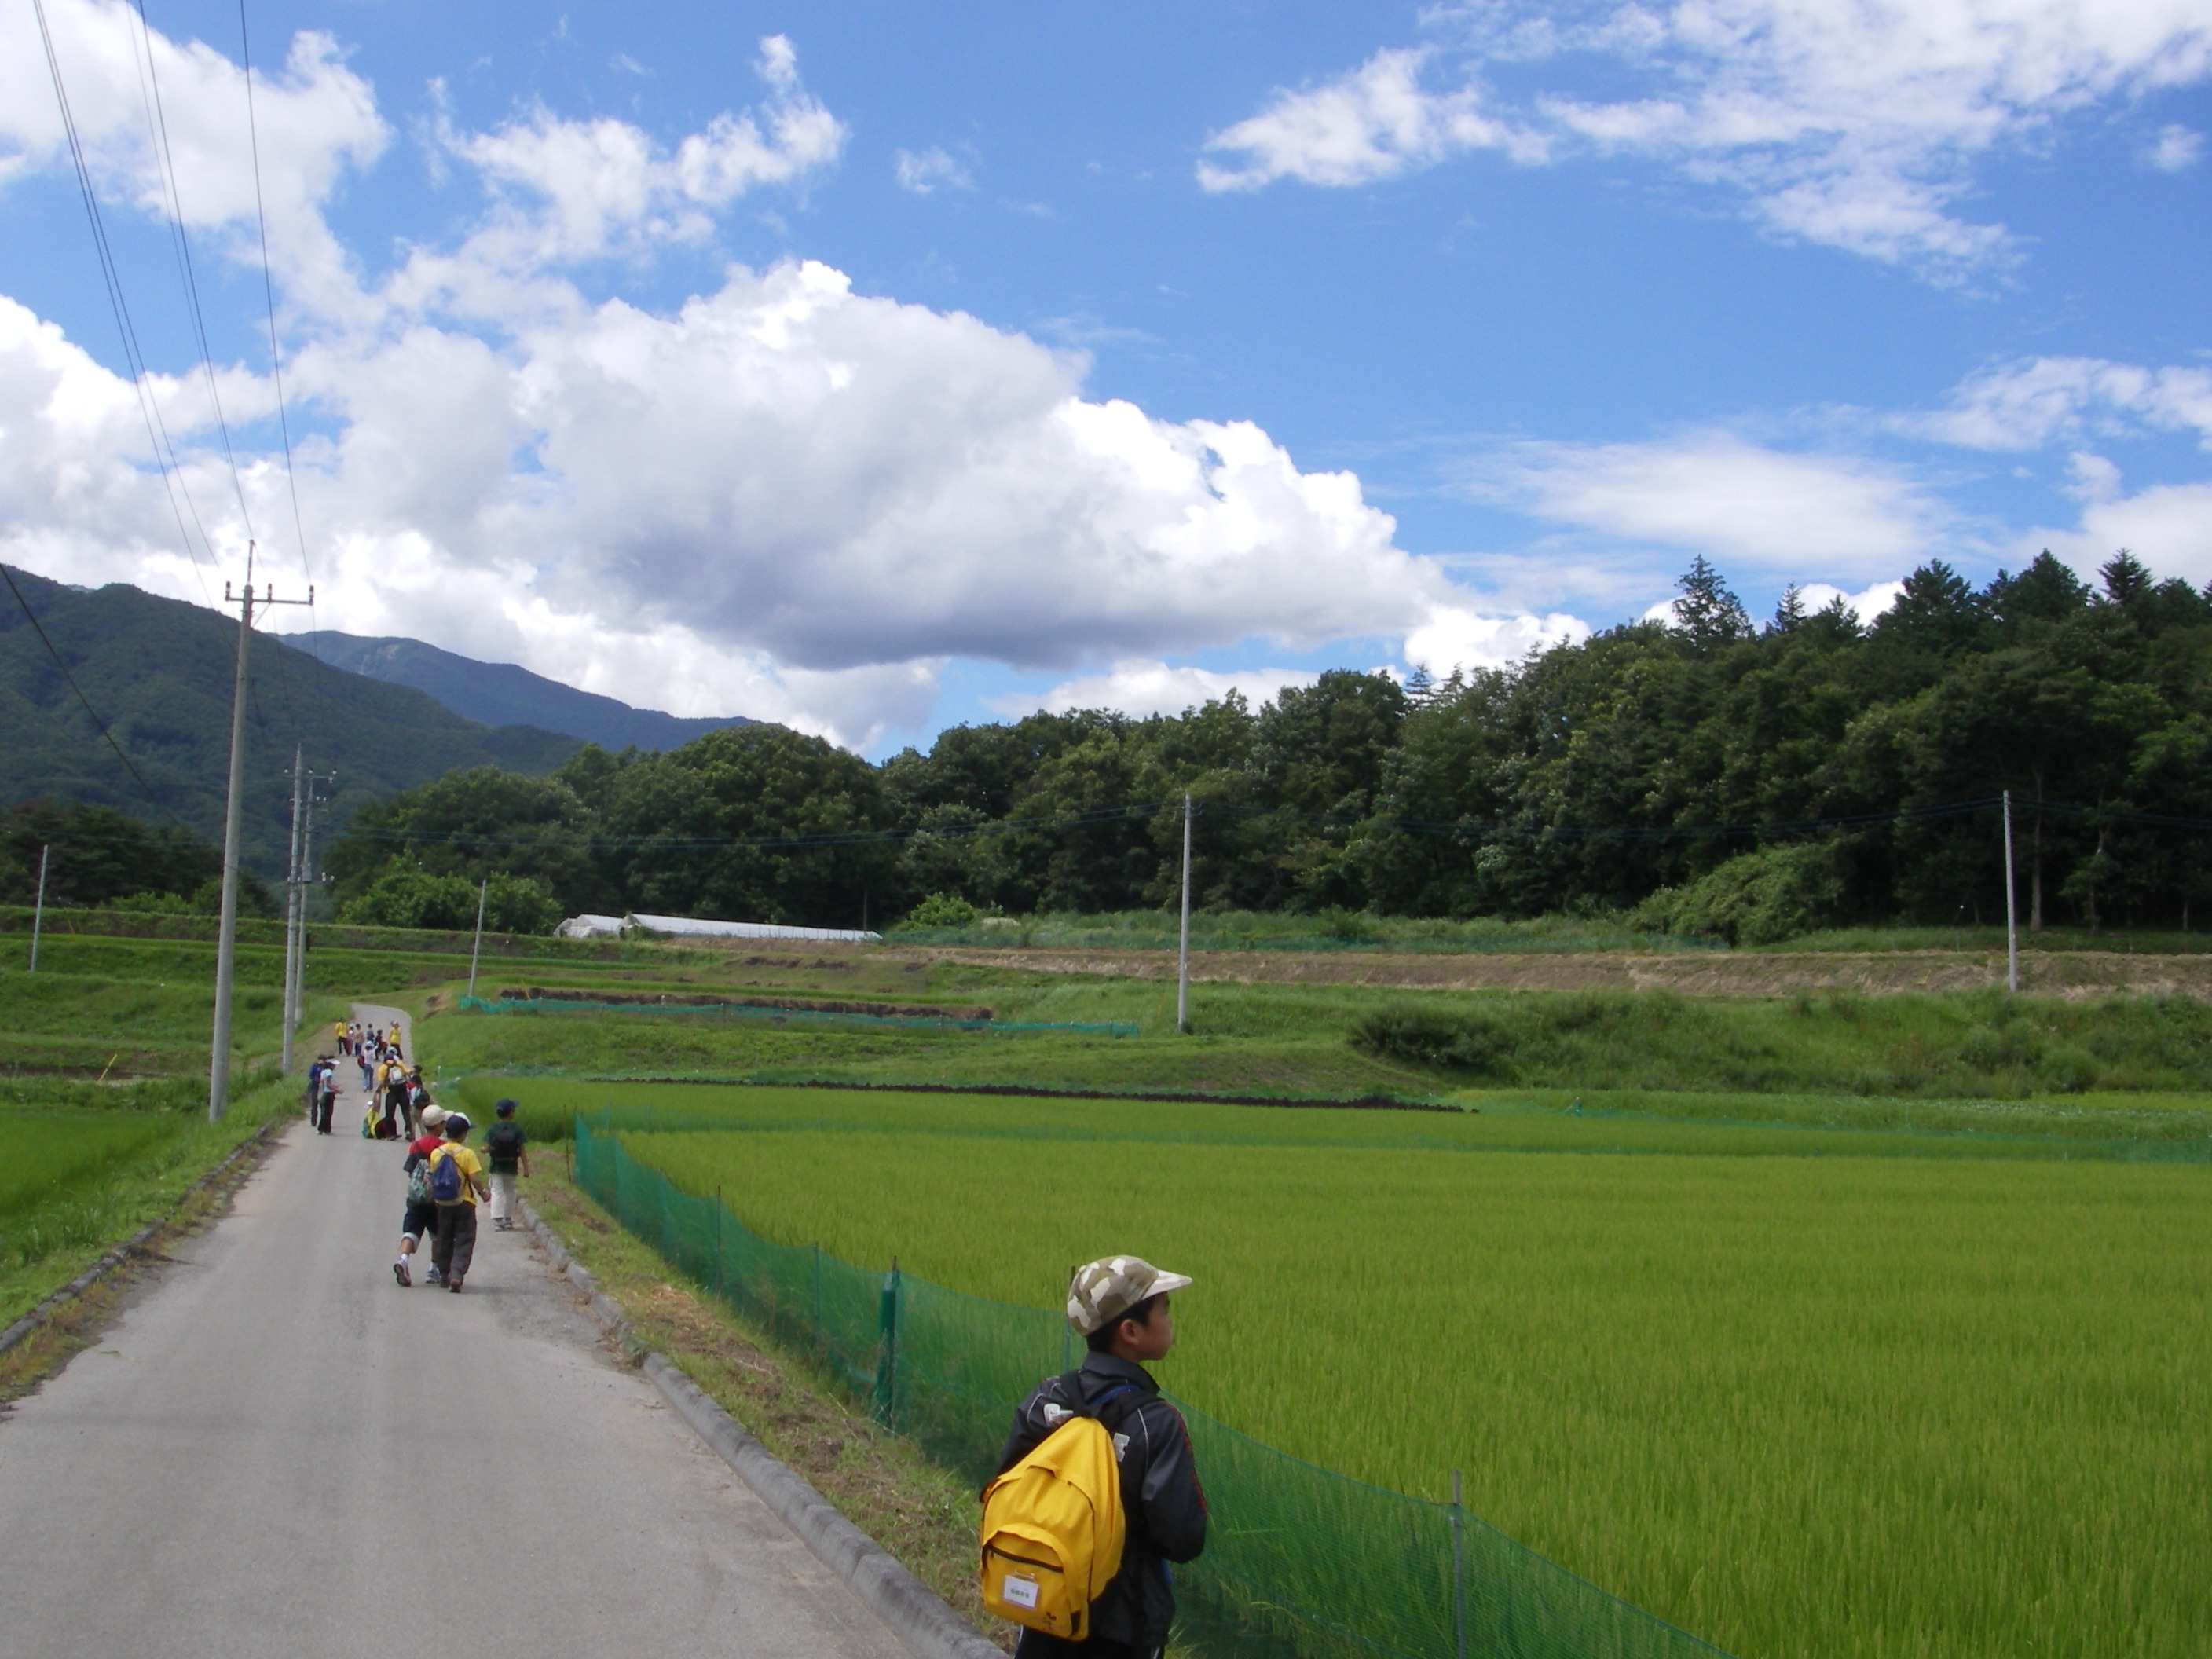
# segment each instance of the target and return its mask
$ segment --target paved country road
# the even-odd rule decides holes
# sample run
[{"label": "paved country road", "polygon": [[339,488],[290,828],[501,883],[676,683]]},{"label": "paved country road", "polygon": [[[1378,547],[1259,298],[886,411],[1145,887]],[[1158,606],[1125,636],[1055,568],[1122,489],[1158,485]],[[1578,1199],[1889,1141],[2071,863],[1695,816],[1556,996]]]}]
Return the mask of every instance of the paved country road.
[{"label": "paved country road", "polygon": [[538,1659],[597,1655],[902,1659],[897,1640],[663,1405],[649,1382],[611,1358],[527,1233],[483,1233],[465,1291],[400,1290],[389,1270],[404,1197],[398,1147],[361,1139],[358,1086],[343,1096],[329,1139],[295,1123],[220,1224],[183,1245],[99,1343],[0,1420],[0,1651],[9,1659],[401,1659],[447,1654]]}]

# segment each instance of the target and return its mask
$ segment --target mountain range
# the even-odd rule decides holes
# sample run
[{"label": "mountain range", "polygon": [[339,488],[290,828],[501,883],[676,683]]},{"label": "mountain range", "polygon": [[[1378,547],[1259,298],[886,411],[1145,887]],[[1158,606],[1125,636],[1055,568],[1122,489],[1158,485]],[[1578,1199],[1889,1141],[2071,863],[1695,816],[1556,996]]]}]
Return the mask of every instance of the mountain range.
[{"label": "mountain range", "polygon": [[687,718],[630,706],[611,697],[580,690],[509,664],[487,664],[405,637],[363,637],[328,630],[288,636],[333,667],[425,692],[457,714],[492,726],[529,726],[589,741],[617,753],[625,748],[660,750],[675,748],[714,731],[754,722],[743,716]]},{"label": "mountain range", "polygon": [[[180,822],[212,840],[222,836],[237,630],[234,616],[118,584],[88,591],[8,568],[14,591],[0,585],[0,806],[44,794],[110,805],[155,823]],[[459,768],[488,765],[537,775],[550,772],[589,740],[611,746],[665,747],[732,721],[687,721],[575,690],[509,665],[483,665],[409,640],[356,640],[325,632],[302,649],[284,637],[257,632],[251,652],[244,814],[245,862],[263,877],[282,877],[289,836],[290,768],[296,746],[314,774],[335,773],[325,823],[343,825],[360,805]],[[366,672],[339,665],[357,647]]]}]

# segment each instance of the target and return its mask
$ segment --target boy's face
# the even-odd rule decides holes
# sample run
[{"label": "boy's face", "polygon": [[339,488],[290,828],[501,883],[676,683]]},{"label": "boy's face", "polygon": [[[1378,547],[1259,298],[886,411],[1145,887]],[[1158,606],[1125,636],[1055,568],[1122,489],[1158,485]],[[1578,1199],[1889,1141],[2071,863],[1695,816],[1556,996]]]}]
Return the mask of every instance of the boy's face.
[{"label": "boy's face", "polygon": [[1133,1320],[1123,1320],[1117,1328],[1113,1351],[1120,1357],[1141,1364],[1164,1358],[1176,1340],[1170,1297],[1164,1295],[1156,1305],[1148,1322],[1141,1325]]}]

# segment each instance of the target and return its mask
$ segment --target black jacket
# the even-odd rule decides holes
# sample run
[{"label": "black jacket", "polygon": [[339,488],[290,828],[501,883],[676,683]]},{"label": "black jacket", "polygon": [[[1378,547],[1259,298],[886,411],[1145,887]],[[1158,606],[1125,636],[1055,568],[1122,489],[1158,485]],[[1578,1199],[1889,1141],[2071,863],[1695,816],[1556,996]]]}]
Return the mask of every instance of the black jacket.
[{"label": "black jacket", "polygon": [[1141,1365],[1115,1356],[1089,1353],[1078,1371],[1046,1381],[1021,1404],[998,1468],[1002,1474],[1033,1449],[1059,1425],[1042,1410],[1048,1404],[1068,1407],[1096,1402],[1110,1389],[1132,1385],[1097,1409],[1101,1422],[1115,1437],[1121,1473],[1127,1531],[1121,1569],[1091,1607],[1092,1636],[1146,1653],[1165,1644],[1176,1608],[1166,1563],[1194,1560],[1204,1548],[1207,1512],[1184,1424],[1176,1408],[1160,1398],[1158,1384]]}]

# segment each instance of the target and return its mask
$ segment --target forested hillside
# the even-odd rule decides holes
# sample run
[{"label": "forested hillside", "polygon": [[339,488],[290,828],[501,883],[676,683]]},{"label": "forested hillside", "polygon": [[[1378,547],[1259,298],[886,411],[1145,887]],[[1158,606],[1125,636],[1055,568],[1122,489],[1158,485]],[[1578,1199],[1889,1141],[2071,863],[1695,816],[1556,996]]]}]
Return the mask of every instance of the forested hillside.
[{"label": "forested hillside", "polygon": [[530,726],[598,744],[608,749],[667,750],[718,729],[753,723],[744,717],[686,718],[630,705],[545,678],[514,665],[481,662],[410,638],[363,637],[327,630],[294,636],[292,642],[334,666],[382,681],[412,687],[430,696],[456,714],[493,726]]},{"label": "forested hillside", "polygon": [[[88,592],[9,568],[15,592],[0,585],[0,807],[44,796],[73,799],[221,840],[227,776],[236,636],[235,617],[118,585]],[[289,769],[296,745],[304,745],[310,770],[337,773],[334,809],[342,823],[357,806],[454,769],[490,763],[528,772],[544,772],[579,747],[575,739],[526,727],[494,727],[461,718],[420,691],[338,670],[273,636],[259,635],[253,647],[244,823],[247,863],[281,880],[289,835]],[[94,718],[106,724],[138,779],[101,738]]]},{"label": "forested hillside", "polygon": [[1182,793],[1196,799],[1197,897],[1206,906],[1461,915],[1636,908],[1647,926],[1755,939],[1850,921],[2001,919],[2002,848],[1994,797],[2014,793],[2024,920],[2188,926],[2212,889],[2212,600],[2121,554],[2093,590],[2048,555],[1978,591],[1939,562],[1913,573],[1896,607],[1864,629],[1839,605],[1810,613],[1791,595],[1761,627],[1701,559],[1685,579],[1674,623],[1626,625],[1515,665],[1431,684],[1340,672],[1254,711],[1235,696],[1171,719],[1077,712],[951,730],[878,766],[776,726],[722,731],[663,756],[580,751],[547,779],[487,769],[452,775],[366,811],[335,858],[352,899],[379,890],[395,907],[458,907],[488,867],[543,896],[542,912],[653,910],[828,925],[887,921],[932,893],[1010,913],[1162,906],[1174,896]]}]

